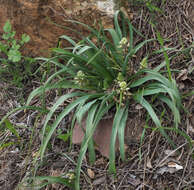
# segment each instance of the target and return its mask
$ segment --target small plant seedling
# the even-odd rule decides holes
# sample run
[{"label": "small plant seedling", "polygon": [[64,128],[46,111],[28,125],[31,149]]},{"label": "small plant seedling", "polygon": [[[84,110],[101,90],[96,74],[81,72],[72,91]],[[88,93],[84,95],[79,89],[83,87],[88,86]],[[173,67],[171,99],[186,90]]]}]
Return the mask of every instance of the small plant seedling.
[{"label": "small plant seedling", "polygon": [[[16,33],[12,28],[10,21],[7,21],[4,26],[3,29],[4,32],[2,36],[2,40],[0,42],[0,74],[4,76],[2,77],[1,75],[1,77],[6,79],[10,76],[12,77],[12,81],[16,86],[21,87],[22,85],[22,81],[25,77],[25,75],[29,74],[31,69],[29,69],[29,64],[31,64],[31,60],[30,62],[28,58],[24,59],[22,55],[20,50],[24,44],[29,42],[30,41],[30,37],[26,34],[22,34],[20,41],[16,39],[15,36]],[[20,74],[23,73],[22,75]]]}]

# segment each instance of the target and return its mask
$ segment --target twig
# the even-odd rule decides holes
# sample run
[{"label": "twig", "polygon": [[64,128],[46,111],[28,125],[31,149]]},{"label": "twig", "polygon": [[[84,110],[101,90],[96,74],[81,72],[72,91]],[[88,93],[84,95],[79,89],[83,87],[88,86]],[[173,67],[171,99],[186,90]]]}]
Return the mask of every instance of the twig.
[{"label": "twig", "polygon": [[178,147],[170,153],[165,157],[163,157],[165,158],[161,160],[155,167],[156,168],[160,166],[166,159],[169,159],[167,158],[174,154],[177,150],[181,148],[187,144],[187,142],[185,142],[185,143]]}]

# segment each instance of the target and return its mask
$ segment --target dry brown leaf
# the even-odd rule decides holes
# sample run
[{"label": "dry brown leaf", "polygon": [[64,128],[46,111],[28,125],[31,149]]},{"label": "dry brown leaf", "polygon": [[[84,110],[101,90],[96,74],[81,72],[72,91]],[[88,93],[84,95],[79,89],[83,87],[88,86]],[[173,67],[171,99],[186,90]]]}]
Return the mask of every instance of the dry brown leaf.
[{"label": "dry brown leaf", "polygon": [[125,7],[121,7],[120,9],[129,20],[130,18]]},{"label": "dry brown leaf", "polygon": [[152,178],[156,179],[158,176],[159,175],[163,175],[164,173],[168,173],[172,174],[176,172],[181,169],[182,169],[182,166],[180,166],[177,164],[178,166],[174,165],[170,165],[174,167],[172,167],[164,166],[160,168],[156,171],[155,176]]},{"label": "dry brown leaf", "polygon": [[177,171],[183,169],[183,166],[176,164],[178,163],[173,162],[169,162],[168,165],[169,168],[176,168]]},{"label": "dry brown leaf", "polygon": [[92,179],[94,179],[95,176],[94,171],[89,168],[87,170],[88,176]]}]

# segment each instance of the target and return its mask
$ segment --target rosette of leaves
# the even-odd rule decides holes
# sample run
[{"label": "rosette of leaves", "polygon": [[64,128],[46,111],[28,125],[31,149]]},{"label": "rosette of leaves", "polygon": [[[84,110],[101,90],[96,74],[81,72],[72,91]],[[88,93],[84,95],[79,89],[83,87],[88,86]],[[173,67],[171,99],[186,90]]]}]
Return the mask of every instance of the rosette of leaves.
[{"label": "rosette of leaves", "polygon": [[[114,16],[114,24],[115,28],[97,30],[77,21],[69,21],[74,23],[79,24],[87,28],[91,31],[91,35],[78,43],[69,37],[64,35],[60,38],[67,40],[71,45],[71,47],[65,48],[52,48],[55,55],[53,58],[39,58],[39,60],[52,63],[58,67],[58,71],[48,78],[44,85],[34,90],[28,98],[27,105],[36,96],[52,89],[66,89],[70,88],[75,90],[67,94],[62,95],[50,109],[45,121],[43,128],[43,135],[41,149],[41,158],[43,158],[46,149],[52,135],[63,118],[73,111],[74,115],[72,120],[71,133],[75,122],[81,122],[86,115],[86,127],[84,139],[82,143],[77,165],[76,172],[75,189],[80,189],[79,185],[80,173],[82,161],[87,150],[89,154],[90,163],[94,163],[95,157],[94,143],[92,137],[95,130],[99,122],[110,109],[115,108],[116,110],[114,117],[111,139],[109,171],[114,173],[116,172],[115,163],[115,143],[117,134],[119,138],[121,159],[125,160],[124,140],[126,123],[131,101],[135,101],[143,106],[147,111],[150,117],[153,121],[156,127],[172,146],[175,146],[173,142],[168,135],[159,118],[154,109],[154,100],[158,100],[164,103],[171,109],[174,116],[174,128],[179,132],[178,126],[180,119],[179,109],[182,107],[179,92],[176,86],[176,82],[172,79],[171,75],[167,76],[160,73],[160,69],[168,65],[167,60],[154,69],[145,68],[146,63],[143,63],[144,67],[135,72],[131,68],[132,59],[139,49],[153,39],[145,40],[143,37],[124,16],[121,12],[117,11]],[[71,103],[65,107],[52,124],[48,133],[45,132],[53,114],[62,103],[69,99],[74,99]],[[134,32],[144,40],[138,44],[134,44],[133,35]],[[122,28],[117,20],[120,15]],[[95,39],[95,43],[91,40]],[[147,58],[142,61],[147,61]]]}]

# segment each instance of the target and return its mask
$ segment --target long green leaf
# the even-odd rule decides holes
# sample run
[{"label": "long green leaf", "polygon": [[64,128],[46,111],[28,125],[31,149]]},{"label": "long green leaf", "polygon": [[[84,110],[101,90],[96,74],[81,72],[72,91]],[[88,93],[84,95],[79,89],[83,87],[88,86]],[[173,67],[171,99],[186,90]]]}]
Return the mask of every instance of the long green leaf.
[{"label": "long green leaf", "polygon": [[140,43],[131,50],[131,56],[132,56],[137,53],[140,48],[142,48],[146,43],[156,40],[154,39],[150,39],[146,40]]},{"label": "long green leaf", "polygon": [[[145,128],[144,126],[143,131],[141,135],[140,142],[140,146],[138,154],[139,154],[139,159],[142,160],[142,155],[141,151],[142,153],[141,149],[142,151],[142,146],[145,135],[146,130],[146,126]],[[146,123],[146,125],[147,125],[147,124]]]},{"label": "long green leaf", "polygon": [[117,47],[119,45],[120,39],[118,35],[114,29],[106,29],[110,34],[113,40],[114,46]]},{"label": "long green leaf", "polygon": [[61,37],[60,35],[60,39],[64,39],[71,43],[73,46],[76,46],[76,42],[70,38],[70,37],[66,35],[62,35]]},{"label": "long green leaf", "polygon": [[29,105],[31,101],[34,97],[44,93],[52,89],[62,88],[66,89],[64,88],[74,88],[78,87],[77,89],[79,89],[79,87],[76,85],[68,81],[61,81],[63,82],[59,82],[55,84],[46,84],[45,86],[41,86],[36,89],[32,91],[27,100],[26,106],[27,105]]},{"label": "long green leaf", "polygon": [[152,88],[154,89],[150,88],[145,88],[147,89],[143,89],[140,91],[138,92],[142,94],[142,96],[146,96],[153,95],[161,93],[166,93],[166,90],[165,89],[157,88]]},{"label": "long green leaf", "polygon": [[44,85],[46,85],[50,83],[54,78],[60,75],[60,74],[65,72],[69,73],[73,76],[75,76],[75,73],[71,71],[73,70],[70,70],[70,68],[64,68],[66,69],[62,69],[58,71],[52,75],[48,78]]},{"label": "long green leaf", "polygon": [[0,128],[2,125],[9,116],[16,112],[20,110],[28,110],[26,109],[33,110],[37,110],[43,113],[47,113],[49,111],[40,107],[32,106],[21,106],[23,107],[19,107],[14,109],[6,114],[0,121]]},{"label": "long green leaf", "polygon": [[[37,176],[33,178],[29,178],[32,179],[36,182],[34,183],[39,182],[43,182],[41,183],[36,185],[30,186],[30,187],[34,189],[34,188],[37,189],[41,189],[46,186],[50,184],[55,184],[57,183],[62,184],[67,187],[73,189],[73,184],[68,181],[70,180],[63,177],[57,176],[59,177],[51,176]],[[46,181],[48,182],[45,182]],[[28,190],[28,187],[27,188]]]},{"label": "long green leaf", "polygon": [[126,107],[125,110],[121,119],[118,130],[118,135],[120,147],[120,153],[122,161],[125,161],[125,145],[124,143],[125,137],[124,133],[125,134],[126,121],[127,121],[128,114],[128,110]]},{"label": "long green leaf", "polygon": [[[98,108],[98,104],[94,105],[91,109],[92,110],[89,110],[86,122],[86,137],[88,136],[93,132],[91,132],[93,127],[95,116],[97,108]],[[92,138],[91,138],[88,143],[89,159],[90,164],[94,164],[94,163],[96,159],[94,147],[94,143]]]},{"label": "long green leaf", "polygon": [[114,17],[114,24],[116,32],[120,40],[122,39],[122,33],[121,29],[119,25],[118,18],[119,14],[122,14],[122,12],[118,10],[118,11],[115,12]]},{"label": "long green leaf", "polygon": [[4,124],[5,122],[5,127],[19,139],[20,139],[19,133],[17,131],[11,122],[7,119],[5,119]]},{"label": "long green leaf", "polygon": [[117,112],[116,113],[114,118],[112,130],[111,137],[110,147],[109,162],[109,171],[110,173],[114,173],[114,174],[116,173],[115,162],[115,146],[117,135],[118,130],[120,122],[123,116],[123,114],[125,110],[124,108],[118,108]]},{"label": "long green leaf", "polygon": [[87,56],[88,49],[89,50],[93,48],[89,46],[84,45],[86,46],[83,46],[83,47],[79,49],[79,51],[73,53],[76,53],[78,55],[82,55],[83,53],[83,57],[85,52]]},{"label": "long green leaf", "polygon": [[86,113],[91,107],[95,102],[96,104],[97,99],[94,100],[89,102],[84,105],[82,105],[79,107],[80,108],[76,110],[76,114],[75,115],[77,119],[77,120],[80,124],[81,122],[83,118],[83,117]]},{"label": "long green leaf", "polygon": [[171,86],[170,81],[159,73],[155,71],[149,69],[145,69],[140,72],[145,73],[146,73],[150,74],[146,76],[138,80],[137,80],[130,85],[131,88],[133,88],[141,85],[146,82],[151,80],[155,80],[160,82],[169,87]]},{"label": "long green leaf", "polygon": [[133,27],[131,23],[129,22],[128,21],[129,31],[129,45],[128,52],[132,52],[131,51],[133,48]]},{"label": "long green leaf", "polygon": [[105,105],[107,104],[108,99],[112,97],[112,94],[105,97],[101,97],[102,101],[98,109],[96,114],[95,115],[95,120],[93,121],[93,125],[90,132],[86,135],[82,144],[82,152],[80,151],[79,157],[77,162],[76,173],[75,188],[76,190],[80,190],[80,177],[81,165],[86,151],[88,146],[88,143],[92,137],[93,134],[99,121],[101,120],[103,116],[114,104]]},{"label": "long green leaf", "polygon": [[53,115],[55,111],[56,111],[59,106],[61,106],[64,101],[70,98],[82,96],[80,95],[83,95],[83,93],[75,92],[77,93],[64,94],[66,95],[61,96],[51,108],[48,114],[47,115],[47,116],[44,123],[43,130],[43,138],[44,138],[47,125],[49,121]]},{"label": "long green leaf", "polygon": [[157,38],[159,42],[162,47],[165,60],[168,73],[169,78],[170,82],[172,80],[172,76],[170,68],[170,61],[167,54],[166,49],[164,47],[164,41],[159,32],[156,32],[157,36]]},{"label": "long green leaf", "polygon": [[76,59],[78,61],[86,62],[89,60],[87,58],[80,55],[74,54],[64,49],[58,48],[53,48],[52,51],[59,54],[63,55],[64,57],[67,56],[67,57]]},{"label": "long green leaf", "polygon": [[[84,139],[82,143],[81,149],[79,155],[77,163],[76,172],[75,188],[76,190],[80,190],[80,189],[79,185],[80,186],[79,182],[80,178],[81,165],[85,154],[88,147],[89,141],[91,144],[91,141],[90,141],[94,132],[96,125],[94,123],[94,117],[98,106],[97,104],[92,107],[92,108],[89,112],[87,122],[87,127],[86,125],[87,130],[86,135],[85,133]],[[89,153],[95,154],[93,149],[89,151],[93,151]],[[89,148],[93,148],[93,146],[94,145],[90,144],[91,147]],[[92,156],[91,154],[90,156]]]},{"label": "long green leaf", "polygon": [[158,72],[159,71],[166,66],[166,61],[164,61],[156,67],[155,66],[154,71]]},{"label": "long green leaf", "polygon": [[159,95],[158,98],[162,101],[166,103],[172,111],[174,118],[174,120],[176,128],[177,128],[179,123],[180,123],[180,115],[179,111],[176,106],[171,100],[170,102],[170,99],[162,95]]},{"label": "long green leaf", "polygon": [[[160,83],[154,83],[147,86],[149,90],[150,87],[156,90],[161,90],[161,93],[163,90],[163,93],[168,93],[171,98],[171,99],[178,108],[182,108],[181,99],[179,92],[176,86],[176,83],[173,83],[174,80],[173,79],[170,83],[170,80],[168,84]],[[146,87],[145,92],[147,89]]]},{"label": "long green leaf", "polygon": [[89,38],[88,36],[86,39],[86,41],[89,45],[91,47],[96,50],[100,49],[98,48],[97,47]]},{"label": "long green leaf", "polygon": [[55,130],[64,117],[70,113],[74,108],[83,102],[87,101],[90,98],[94,96],[88,95],[87,96],[83,96],[79,98],[67,106],[59,115],[55,121],[52,125],[51,128],[46,136],[43,141],[41,146],[41,150],[40,154],[41,160],[42,160],[47,146],[50,139]]},{"label": "long green leaf", "polygon": [[168,141],[174,148],[176,147],[174,143],[166,133],[164,129],[161,125],[161,123],[152,107],[142,96],[142,95],[137,93],[134,97],[135,100],[145,108],[155,124],[159,130],[160,132]]},{"label": "long green leaf", "polygon": [[66,69],[66,66],[58,62],[58,60],[59,56],[56,56],[51,58],[47,58],[39,57],[34,59],[40,61],[45,61],[45,63],[50,62],[48,63],[52,63],[57,66],[63,69]]}]

